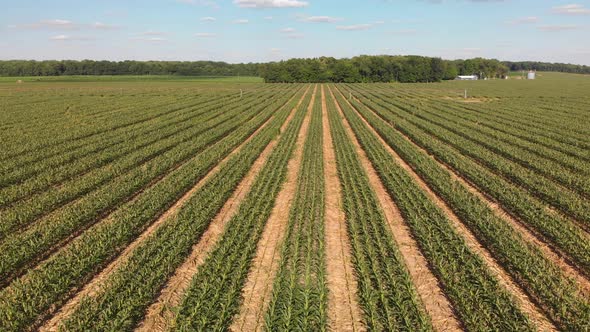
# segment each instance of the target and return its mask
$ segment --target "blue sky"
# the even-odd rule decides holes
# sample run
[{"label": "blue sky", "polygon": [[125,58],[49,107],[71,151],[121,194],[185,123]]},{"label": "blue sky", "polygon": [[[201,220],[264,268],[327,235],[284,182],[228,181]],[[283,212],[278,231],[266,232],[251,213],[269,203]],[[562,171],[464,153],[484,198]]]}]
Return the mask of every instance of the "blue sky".
[{"label": "blue sky", "polygon": [[320,56],[349,57],[361,54],[413,54],[443,57],[447,59],[466,58],[479,56],[507,60],[533,60],[574,63],[590,65],[590,1],[476,0],[248,0],[52,0],[0,0],[0,59],[211,60],[234,62],[270,61],[297,57],[315,57]]}]

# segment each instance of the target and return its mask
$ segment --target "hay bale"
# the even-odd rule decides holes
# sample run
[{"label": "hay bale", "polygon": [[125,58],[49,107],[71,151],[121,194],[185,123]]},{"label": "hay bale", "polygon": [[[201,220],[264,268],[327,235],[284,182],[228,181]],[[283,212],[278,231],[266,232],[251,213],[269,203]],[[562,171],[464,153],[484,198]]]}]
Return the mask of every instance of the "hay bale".
[{"label": "hay bale", "polygon": [[17,84],[21,84],[24,82],[21,80],[17,80],[16,82]]}]

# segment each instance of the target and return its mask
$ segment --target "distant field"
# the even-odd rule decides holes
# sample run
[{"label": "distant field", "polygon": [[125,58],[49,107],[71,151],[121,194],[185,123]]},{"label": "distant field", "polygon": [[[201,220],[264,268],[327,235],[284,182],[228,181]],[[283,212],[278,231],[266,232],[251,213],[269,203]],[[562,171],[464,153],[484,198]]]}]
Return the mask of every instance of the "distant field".
[{"label": "distant field", "polygon": [[146,81],[150,82],[157,81],[169,81],[192,82],[209,82],[232,83],[259,83],[263,82],[263,78],[244,76],[245,77],[235,76],[182,76],[160,75],[144,75],[140,76],[128,75],[122,75],[112,76],[106,75],[100,76],[91,75],[87,76],[53,76],[31,77],[0,77],[0,83],[14,83],[21,79],[25,83],[48,82],[141,82]]},{"label": "distant field", "polygon": [[521,331],[590,331],[590,76],[538,72],[538,80],[453,81],[427,84],[262,84],[258,78],[113,77],[21,78],[0,78],[0,182],[0,330],[81,331],[221,331],[289,330],[306,331]]}]

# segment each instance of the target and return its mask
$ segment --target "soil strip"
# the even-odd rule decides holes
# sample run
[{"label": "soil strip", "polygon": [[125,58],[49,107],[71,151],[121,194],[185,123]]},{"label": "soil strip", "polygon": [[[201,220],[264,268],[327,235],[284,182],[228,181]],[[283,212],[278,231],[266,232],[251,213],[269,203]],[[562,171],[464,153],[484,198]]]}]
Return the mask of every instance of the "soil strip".
[{"label": "soil strip", "polygon": [[[164,331],[170,328],[174,319],[174,309],[180,305],[183,297],[191,282],[192,278],[221,238],[227,224],[238,210],[241,203],[246,196],[269,156],[278,142],[279,135],[265,148],[245,177],[240,183],[235,191],[212,221],[200,239],[191,249],[191,253],[184,263],[178,268],[162,290],[158,298],[147,310],[145,318],[139,325],[136,331]],[[281,127],[281,133],[286,128],[307,93],[307,90]]]},{"label": "soil strip", "polygon": [[167,220],[175,216],[188,199],[208,181],[208,180],[217,173],[220,169],[230,158],[241,150],[243,146],[255,136],[274,118],[270,117],[269,119],[229,154],[200,180],[199,182],[188,191],[171,207],[164,213],[153,223],[137,238],[113,261],[97,275],[78,292],[51,318],[40,327],[39,331],[58,331],[61,322],[68,318],[78,307],[83,298],[90,296],[94,296],[99,290],[103,288],[110,275],[121,266],[126,263],[133,251],[147,239]]},{"label": "soil strip", "polygon": [[353,273],[351,246],[348,236],[345,214],[343,208],[341,186],[337,171],[334,144],[330,130],[324,86],[322,86],[322,107],[323,145],[326,207],[325,216],[325,236],[328,295],[328,323],[331,331],[362,331],[366,330],[362,320],[362,312],[357,300],[358,285]]},{"label": "soil strip", "polygon": [[[349,124],[346,120],[338,103],[336,102],[337,108],[343,120],[344,125],[356,148],[358,154],[381,206],[392,234],[397,244],[414,285],[426,311],[430,317],[435,331],[462,331],[461,324],[455,315],[452,306],[442,290],[438,281],[430,269],[426,259],[421,252],[417,243],[413,237],[397,206],[388,193],[362,147],[360,145]],[[331,91],[331,96],[335,99]]]},{"label": "soil strip", "polygon": [[[534,323],[540,330],[547,331],[558,331],[554,325],[545,315],[542,311],[532,300],[512,279],[509,275],[495,260],[491,254],[477,239],[473,234],[460,220],[457,216],[440,197],[435,194],[421,177],[393,150],[358,112],[357,113],[364,123],[380,141],[385,146],[388,151],[426,193],[431,199],[447,216],[455,230],[463,237],[468,247],[481,257],[493,275],[495,275],[500,284],[510,292],[517,302],[520,308]],[[361,102],[355,98],[360,104]],[[353,109],[357,110],[351,105]]]},{"label": "soil strip", "polygon": [[270,301],[273,284],[280,262],[280,250],[287,230],[290,210],[297,188],[297,179],[303,155],[303,148],[308,131],[311,114],[317,91],[317,85],[314,89],[307,113],[297,138],[296,146],[292,157],[289,161],[286,181],[278,195],[273,209],[264,229],[244,287],[242,291],[243,303],[230,328],[233,331],[257,331],[262,330],[264,323],[264,313]]}]

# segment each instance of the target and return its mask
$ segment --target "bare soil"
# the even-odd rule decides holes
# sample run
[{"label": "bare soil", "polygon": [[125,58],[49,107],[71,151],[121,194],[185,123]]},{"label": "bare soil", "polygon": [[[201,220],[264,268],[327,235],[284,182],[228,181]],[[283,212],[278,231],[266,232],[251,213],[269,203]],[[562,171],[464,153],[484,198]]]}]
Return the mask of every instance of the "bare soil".
[{"label": "bare soil", "polygon": [[[448,171],[452,178],[461,184],[482,201],[500,218],[510,225],[513,229],[517,231],[522,238],[528,242],[533,244],[540,249],[544,257],[548,259],[562,270],[566,276],[576,281],[585,297],[590,297],[590,282],[587,277],[580,273],[579,269],[572,265],[565,259],[565,255],[551,245],[547,243],[538,236],[532,231],[520,220],[491,198],[486,194],[482,192],[473,184],[459,175],[452,169],[432,156],[425,150],[421,147],[417,146],[416,147],[435,161],[443,168]],[[409,138],[405,137],[408,141],[412,142]]]},{"label": "bare soil", "polygon": [[328,118],[325,91],[322,85],[322,110],[324,171],[325,181],[325,202],[326,206],[325,215],[325,241],[328,295],[328,323],[331,331],[366,331],[362,318],[362,312],[359,306],[357,298],[358,285],[354,276],[350,243],[347,230],[345,215],[342,208],[342,197],[340,181],[337,173],[335,152]]},{"label": "bare soil", "polygon": [[137,238],[114,260],[88,283],[68,301],[61,307],[57,313],[43,324],[38,330],[42,332],[47,331],[58,331],[61,323],[71,315],[78,307],[81,301],[86,297],[93,296],[103,288],[105,283],[113,272],[126,263],[132,253],[139,245],[143,243],[165,222],[176,215],[180,209],[196,191],[200,189],[211,177],[217,173],[222,166],[269,123],[272,118],[271,117],[244,141],[229,154],[204,177],[188,191],[171,207],[165,212],[153,223]]},{"label": "bare soil", "polygon": [[[257,176],[260,172],[277,143],[280,134],[265,148],[241,182],[217,215],[211,222],[199,240],[192,248],[189,256],[165,285],[158,298],[147,310],[145,318],[138,326],[137,331],[165,331],[171,327],[174,317],[174,309],[180,305],[183,296],[190,285],[191,280],[210,253],[215,247],[222,235],[229,220],[233,217],[252,186]],[[294,108],[280,129],[282,133],[296,112]],[[302,103],[307,91],[299,100],[298,106]]]},{"label": "bare soil", "polygon": [[[378,175],[342,113],[341,106],[337,106],[349,135],[352,139],[370,182],[377,196],[391,231],[401,253],[405,264],[408,269],[414,285],[426,311],[430,317],[434,328],[438,331],[462,331],[461,324],[454,313],[452,306],[444,294],[437,279],[429,268],[427,261],[421,252],[416,241],[412,236],[408,226],[395,203],[387,192]],[[385,148],[389,147],[385,142],[381,141]],[[388,149],[391,154],[395,157],[392,150]],[[396,158],[397,163],[401,161]],[[368,127],[372,128],[365,122]]]},{"label": "bare soil", "polygon": [[[555,331],[557,330],[553,323],[548,319],[542,311],[509,275],[496,261],[491,254],[477,239],[473,234],[461,221],[456,215],[440,197],[434,193],[422,178],[394,151],[389,146],[359,114],[365,123],[376,135],[398,162],[427,194],[431,199],[447,216],[455,230],[463,237],[468,247],[482,258],[492,273],[498,280],[500,284],[510,292],[515,299],[521,309],[541,331]],[[411,140],[400,132],[405,138],[411,142]],[[356,99],[359,103],[363,103],[360,100]]]},{"label": "bare soil", "polygon": [[283,242],[288,224],[289,213],[297,187],[297,179],[303,155],[303,147],[309,126],[311,112],[317,91],[317,85],[314,89],[307,113],[297,138],[295,150],[292,157],[288,163],[286,181],[278,195],[273,209],[264,229],[244,287],[242,291],[242,297],[244,301],[230,328],[233,331],[261,331],[264,324],[263,316],[270,300],[273,284],[280,262],[280,249]]}]

